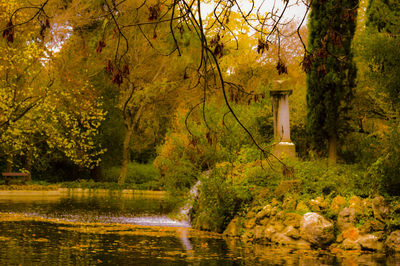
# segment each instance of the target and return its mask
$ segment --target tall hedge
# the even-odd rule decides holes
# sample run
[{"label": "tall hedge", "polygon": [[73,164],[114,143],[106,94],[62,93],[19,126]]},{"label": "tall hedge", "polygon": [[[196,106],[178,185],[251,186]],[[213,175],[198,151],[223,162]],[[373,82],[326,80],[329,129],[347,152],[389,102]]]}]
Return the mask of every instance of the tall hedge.
[{"label": "tall hedge", "polygon": [[329,144],[329,156],[332,161],[336,162],[336,148],[340,135],[345,132],[347,123],[346,115],[351,106],[351,102],[355,85],[356,70],[351,49],[351,44],[355,30],[358,4],[358,0],[313,0],[312,2],[309,23],[308,53],[305,58],[309,61],[309,69],[306,69],[307,73],[307,129],[314,149],[322,154],[326,154],[326,144]]}]

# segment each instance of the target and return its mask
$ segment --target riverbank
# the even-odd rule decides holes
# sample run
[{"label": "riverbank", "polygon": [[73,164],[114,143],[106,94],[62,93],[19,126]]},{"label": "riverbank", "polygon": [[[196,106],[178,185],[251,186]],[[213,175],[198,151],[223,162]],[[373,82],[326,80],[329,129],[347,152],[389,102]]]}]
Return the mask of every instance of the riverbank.
[{"label": "riverbank", "polygon": [[227,236],[238,237],[244,241],[267,245],[274,244],[302,249],[321,249],[336,253],[346,251],[359,252],[363,251],[383,253],[400,253],[400,203],[396,200],[390,201],[379,195],[373,198],[363,198],[356,196],[345,197],[337,196],[332,199],[319,197],[308,200],[301,199],[295,195],[287,195],[280,200],[276,198],[264,205],[253,206],[246,214],[236,216],[230,223],[223,234]]},{"label": "riverbank", "polygon": [[164,191],[142,190],[128,189],[115,190],[107,189],[103,189],[95,188],[97,189],[83,188],[64,188],[59,185],[51,185],[47,186],[37,185],[14,185],[8,186],[2,185],[4,186],[0,186],[0,197],[15,196],[21,196],[25,197],[30,196],[60,196],[70,194],[99,194],[97,195],[106,194],[119,194],[128,196],[135,195],[139,196],[164,197],[168,194]]},{"label": "riverbank", "polygon": [[[222,235],[226,237],[240,238],[244,242],[261,245],[274,245],[301,250],[323,250],[334,253],[347,251],[358,252],[363,251],[381,253],[400,253],[400,204],[398,200],[389,199],[379,196],[372,198],[363,198],[356,196],[325,198],[320,196],[310,199],[303,198],[294,192],[293,181],[284,181],[277,196],[268,202],[261,204],[253,203],[246,212],[235,216],[224,231]],[[21,199],[43,197],[49,198],[66,195],[116,195],[125,197],[162,198],[168,194],[163,191],[158,191],[127,189],[113,190],[109,189],[63,188],[61,184],[45,185],[30,184],[22,185],[0,186],[0,198],[8,198]],[[290,193],[281,193],[283,188],[288,189]]]}]

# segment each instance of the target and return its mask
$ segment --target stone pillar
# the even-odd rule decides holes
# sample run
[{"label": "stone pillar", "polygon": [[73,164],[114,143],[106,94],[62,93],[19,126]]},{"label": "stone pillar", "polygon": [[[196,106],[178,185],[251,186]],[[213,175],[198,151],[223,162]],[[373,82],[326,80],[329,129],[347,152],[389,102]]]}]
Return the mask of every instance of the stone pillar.
[{"label": "stone pillar", "polygon": [[272,151],[275,156],[280,157],[285,156],[290,157],[294,157],[296,156],[294,143],[293,143],[290,138],[289,109],[289,96],[292,92],[292,90],[282,89],[281,86],[282,82],[277,82],[279,86],[275,89],[270,91],[270,93],[272,104],[273,119],[274,129],[274,136],[275,144]]}]

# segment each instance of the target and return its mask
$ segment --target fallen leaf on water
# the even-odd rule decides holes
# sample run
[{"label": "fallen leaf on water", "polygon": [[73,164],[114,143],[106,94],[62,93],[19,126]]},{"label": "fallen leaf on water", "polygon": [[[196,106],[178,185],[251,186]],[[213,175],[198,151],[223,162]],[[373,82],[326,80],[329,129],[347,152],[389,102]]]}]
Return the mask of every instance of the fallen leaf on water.
[{"label": "fallen leaf on water", "polygon": [[36,238],[38,239],[33,239],[33,241],[40,242],[48,242],[51,240],[44,238]]}]

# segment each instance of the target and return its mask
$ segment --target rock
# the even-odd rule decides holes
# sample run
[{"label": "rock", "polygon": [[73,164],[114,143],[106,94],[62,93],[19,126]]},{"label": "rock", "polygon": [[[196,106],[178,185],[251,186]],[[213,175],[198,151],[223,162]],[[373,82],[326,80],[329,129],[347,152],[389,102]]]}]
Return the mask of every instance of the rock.
[{"label": "rock", "polygon": [[271,211],[271,216],[275,216],[278,212],[278,207],[276,206],[274,206]]},{"label": "rock", "polygon": [[257,224],[265,226],[266,225],[270,222],[270,219],[267,217],[265,217],[265,218],[259,221],[255,221],[257,222]]},{"label": "rock", "polygon": [[253,218],[246,220],[245,224],[245,228],[250,229],[255,227],[256,223],[256,218]]},{"label": "rock", "polygon": [[343,207],[344,207],[346,202],[344,198],[340,196],[336,196],[332,201],[332,202],[329,209],[330,209],[331,212],[335,214],[338,214]]},{"label": "rock", "polygon": [[339,213],[337,221],[338,228],[342,231],[354,226],[355,219],[356,217],[354,208],[345,208]]},{"label": "rock", "polygon": [[377,196],[379,197],[375,197],[372,201],[372,206],[374,217],[377,219],[384,220],[388,217],[389,213],[389,208],[387,204],[385,199],[381,196]]},{"label": "rock", "polygon": [[395,230],[397,231],[394,231],[390,234],[385,243],[385,246],[388,251],[392,252],[396,252],[396,253],[400,252],[400,230]]},{"label": "rock", "polygon": [[271,242],[279,244],[287,245],[291,245],[295,244],[295,241],[291,238],[287,236],[282,233],[276,233],[271,236]]},{"label": "rock", "polygon": [[300,239],[296,241],[295,244],[297,249],[311,249],[310,243],[302,239]]},{"label": "rock", "polygon": [[341,245],[342,248],[346,250],[361,250],[361,245],[357,242],[350,239],[345,239]]},{"label": "rock", "polygon": [[267,217],[270,217],[272,209],[272,206],[268,204],[269,205],[264,206],[262,210],[257,213],[255,217],[257,223],[263,219]]},{"label": "rock", "polygon": [[254,238],[258,240],[261,239],[265,238],[264,237],[264,232],[265,228],[262,226],[256,226],[254,230]]},{"label": "rock", "polygon": [[379,241],[378,237],[375,236],[371,234],[367,234],[367,235],[360,236],[357,241],[360,245],[362,249],[375,251],[379,251],[382,250],[383,246],[382,242]]},{"label": "rock", "polygon": [[250,242],[254,240],[254,230],[246,230],[242,236],[241,234],[241,240],[242,240],[246,242]]},{"label": "rock", "polygon": [[293,226],[294,228],[298,228],[300,227],[300,223],[302,218],[302,216],[296,213],[286,213],[284,217],[283,225],[284,224],[286,226]]},{"label": "rock", "polygon": [[378,220],[371,220],[370,222],[371,226],[371,230],[374,231],[382,231],[384,230],[386,225],[382,222]]},{"label": "rock", "polygon": [[291,225],[287,227],[283,230],[283,232],[282,233],[287,236],[297,240],[298,238],[299,240],[300,236],[299,230],[298,230],[292,226]]},{"label": "rock", "polygon": [[358,215],[363,213],[363,209],[361,203],[361,198],[357,196],[352,196],[349,201],[349,207],[354,209],[357,215]]},{"label": "rock", "polygon": [[278,206],[280,204],[280,200],[279,202],[276,198],[273,198],[271,201],[272,208],[273,207]]},{"label": "rock", "polygon": [[352,227],[342,232],[343,242],[346,239],[353,240],[351,241],[356,241],[359,237],[359,230],[357,228],[353,227]]},{"label": "rock", "polygon": [[321,197],[318,197],[315,199],[310,200],[310,202],[311,210],[315,212],[318,211],[325,209],[328,207],[328,203]]},{"label": "rock", "polygon": [[373,235],[377,237],[379,241],[380,241],[384,240],[385,236],[385,232],[383,231],[376,231],[372,233]]},{"label": "rock", "polygon": [[380,221],[376,220],[377,219],[373,219],[366,222],[360,227],[360,231],[365,234],[370,233],[377,231],[383,231],[385,228],[385,224]]},{"label": "rock", "polygon": [[300,233],[301,237],[309,242],[315,246],[322,247],[328,244],[334,240],[334,229],[333,224],[317,213],[310,212],[303,215],[301,222],[300,229]]},{"label": "rock", "polygon": [[343,241],[343,234],[341,233],[337,236],[336,241],[338,243],[344,242]]},{"label": "rock", "polygon": [[400,212],[400,203],[395,203],[392,207],[393,212],[399,214]]},{"label": "rock", "polygon": [[306,204],[302,201],[301,201],[297,204],[296,208],[296,212],[297,211],[301,213],[306,213],[310,211],[310,210]]},{"label": "rock", "polygon": [[247,213],[246,218],[249,219],[254,218],[259,211],[259,207],[255,207],[253,208]]},{"label": "rock", "polygon": [[234,217],[236,218],[232,219],[223,233],[223,235],[230,236],[239,236],[239,219],[238,217]]},{"label": "rock", "polygon": [[368,216],[370,216],[372,213],[372,207],[371,200],[368,198],[361,200],[361,205],[363,213],[363,215]]},{"label": "rock", "polygon": [[285,212],[283,211],[278,211],[275,216],[275,220],[281,222],[283,221],[285,216]]},{"label": "rock", "polygon": [[269,241],[270,240],[273,234],[276,233],[276,229],[272,226],[268,226],[265,230],[264,233],[265,239],[266,237]]},{"label": "rock", "polygon": [[293,197],[286,197],[283,203],[282,208],[285,210],[291,210],[291,211],[295,210],[297,202],[296,201]]},{"label": "rock", "polygon": [[279,232],[283,231],[284,227],[285,226],[281,223],[276,223],[274,226],[277,232]]}]

